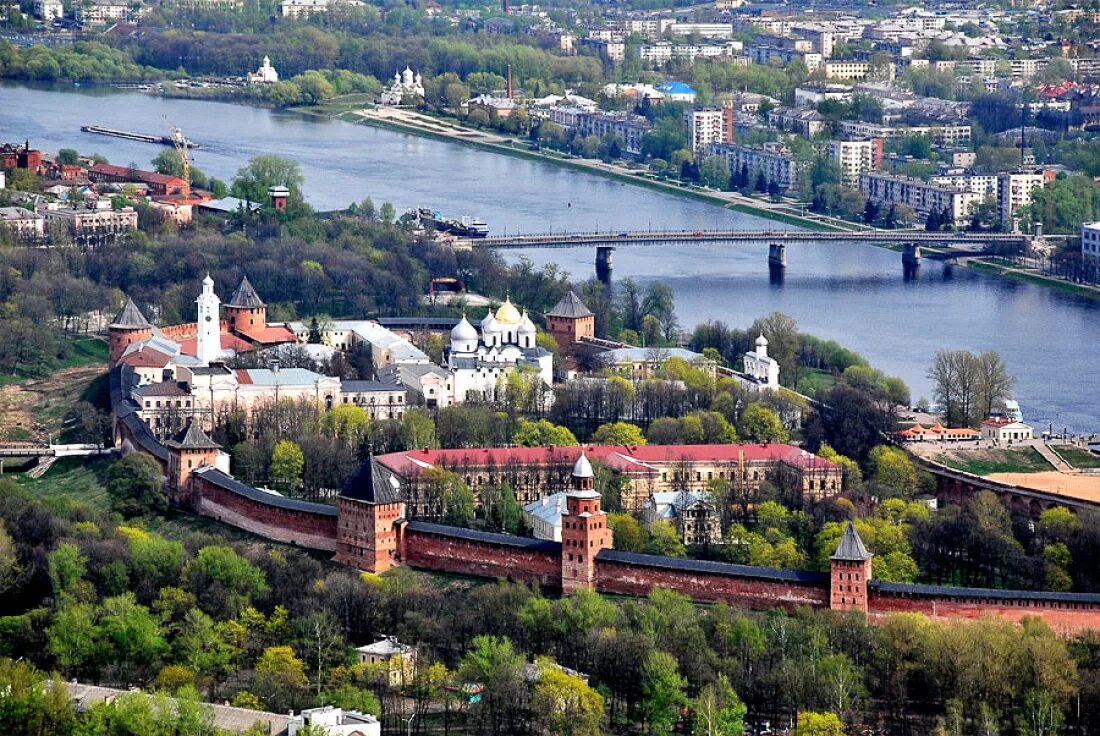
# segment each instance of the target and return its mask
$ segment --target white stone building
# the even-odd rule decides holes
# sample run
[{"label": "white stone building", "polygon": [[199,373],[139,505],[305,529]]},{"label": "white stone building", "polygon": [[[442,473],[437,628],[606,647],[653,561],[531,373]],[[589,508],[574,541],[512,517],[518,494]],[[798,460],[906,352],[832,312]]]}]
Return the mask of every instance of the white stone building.
[{"label": "white stone building", "polygon": [[981,439],[995,441],[1002,444],[1008,444],[1013,442],[1030,440],[1034,438],[1034,432],[1032,427],[1021,421],[1014,421],[1008,418],[994,418],[983,421],[981,427]]},{"label": "white stone building", "polygon": [[828,156],[839,164],[845,185],[857,188],[860,174],[875,169],[875,151],[876,145],[873,140],[852,141],[842,140],[830,140],[827,145]]},{"label": "white stone building", "polygon": [[247,74],[247,80],[248,84],[266,84],[277,83],[279,80],[279,75],[272,65],[269,57],[265,55],[261,65],[256,72]]},{"label": "white stone building", "polygon": [[746,352],[743,358],[744,373],[751,378],[762,388],[770,390],[779,388],[779,365],[776,360],[768,356],[768,341],[762,334],[755,340],[755,350]]},{"label": "white stone building", "polygon": [[691,149],[697,152],[704,152],[709,144],[727,142],[725,119],[723,109],[711,108],[704,109],[685,110],[683,116],[688,135],[688,142]]},{"label": "white stone building", "polygon": [[406,97],[418,97],[423,98],[425,92],[422,81],[421,73],[415,73],[407,66],[404,72],[395,73],[393,84],[381,93],[380,100],[381,104],[392,106],[400,105]]},{"label": "white stone building", "polygon": [[552,354],[536,345],[536,327],[525,311],[521,314],[508,298],[495,312],[489,314],[480,322],[480,332],[464,317],[451,332],[451,340],[447,355],[447,366],[452,375],[455,401],[461,402],[472,396],[493,397],[503,378],[509,373],[519,368],[533,369],[547,388],[552,384]]}]

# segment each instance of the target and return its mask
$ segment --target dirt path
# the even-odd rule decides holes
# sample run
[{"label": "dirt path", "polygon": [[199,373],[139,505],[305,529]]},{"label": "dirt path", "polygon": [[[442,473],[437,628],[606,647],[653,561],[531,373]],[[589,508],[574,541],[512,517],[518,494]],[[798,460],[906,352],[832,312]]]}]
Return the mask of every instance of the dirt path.
[{"label": "dirt path", "polygon": [[[40,431],[56,435],[60,432],[63,415],[79,400],[81,393],[88,384],[105,370],[103,365],[87,365],[57,371],[49,375],[0,388],[0,436],[15,439],[47,439],[38,435]],[[42,425],[38,430],[35,425]]]}]

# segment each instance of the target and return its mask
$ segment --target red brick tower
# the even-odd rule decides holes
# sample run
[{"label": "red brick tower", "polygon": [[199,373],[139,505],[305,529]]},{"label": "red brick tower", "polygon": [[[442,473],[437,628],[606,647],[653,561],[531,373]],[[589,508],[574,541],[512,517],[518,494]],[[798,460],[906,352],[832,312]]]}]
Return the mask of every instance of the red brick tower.
[{"label": "red brick tower", "polygon": [[561,355],[565,358],[571,356],[576,342],[583,337],[594,337],[594,315],[572,290],[566,296],[562,298],[546,316],[547,331],[557,341]]},{"label": "red brick tower", "polygon": [[268,189],[270,201],[273,208],[278,212],[284,212],[286,209],[290,191],[286,186],[273,186]]},{"label": "red brick tower", "polygon": [[170,499],[176,503],[189,503],[193,498],[190,482],[192,473],[202,467],[215,465],[220,446],[208,437],[193,419],[186,426],[164,443],[169,450],[167,478],[167,489]]},{"label": "red brick tower", "polygon": [[612,533],[607,524],[606,514],[601,510],[601,497],[593,488],[593,472],[591,464],[582,452],[573,470],[573,489],[566,494],[566,510],[562,515],[562,588],[566,595],[583,588],[594,589],[596,582],[596,557],[601,549],[612,548]]},{"label": "red brick tower", "polygon": [[260,298],[245,275],[229,301],[223,305],[225,317],[230,331],[247,334],[266,327],[266,305]]},{"label": "red brick tower", "polygon": [[125,304],[108,326],[109,346],[109,367],[113,368],[118,362],[129,345],[150,338],[152,334],[152,325],[146,320],[137,306],[128,296]]},{"label": "red brick tower", "polygon": [[356,476],[351,479],[338,497],[337,548],[334,561],[374,573],[383,573],[399,562],[399,526],[405,515],[405,505],[396,479],[377,465],[372,456],[364,462]]},{"label": "red brick tower", "polygon": [[856,610],[866,613],[868,609],[868,595],[867,586],[872,574],[872,554],[868,552],[853,524],[850,520],[835,552],[830,558],[830,608],[834,610]]}]

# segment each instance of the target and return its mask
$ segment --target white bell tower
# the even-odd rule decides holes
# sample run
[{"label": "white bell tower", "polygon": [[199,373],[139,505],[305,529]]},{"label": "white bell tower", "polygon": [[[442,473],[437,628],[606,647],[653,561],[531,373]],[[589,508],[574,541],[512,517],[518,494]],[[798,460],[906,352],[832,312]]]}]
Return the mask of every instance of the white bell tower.
[{"label": "white bell tower", "polygon": [[214,282],[208,273],[203,281],[203,287],[202,292],[196,300],[197,306],[197,356],[205,365],[217,359],[221,352],[220,327],[220,300],[213,290]]}]

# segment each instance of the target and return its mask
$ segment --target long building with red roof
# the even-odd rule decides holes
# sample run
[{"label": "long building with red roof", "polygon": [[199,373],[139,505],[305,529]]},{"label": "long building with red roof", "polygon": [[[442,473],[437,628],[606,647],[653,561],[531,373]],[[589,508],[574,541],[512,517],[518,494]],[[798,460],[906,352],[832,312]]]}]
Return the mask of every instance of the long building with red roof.
[{"label": "long building with red roof", "polygon": [[450,449],[426,449],[386,454],[376,459],[409,487],[409,503],[420,513],[425,513],[426,494],[420,481],[425,471],[435,467],[458,474],[472,490],[479,506],[481,489],[504,483],[511,486],[520,504],[532,503],[568,487],[571,470],[582,451],[610,474],[609,482],[620,484],[622,504],[627,511],[640,512],[653,493],[680,490],[705,490],[712,481],[725,481],[742,493],[755,492],[763,481],[799,491],[811,498],[822,498],[842,491],[842,468],[834,463],[790,444],[761,444],[669,445],[626,446],[596,445],[582,447],[537,447]]}]

